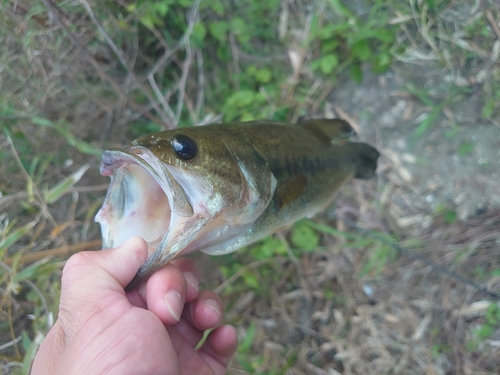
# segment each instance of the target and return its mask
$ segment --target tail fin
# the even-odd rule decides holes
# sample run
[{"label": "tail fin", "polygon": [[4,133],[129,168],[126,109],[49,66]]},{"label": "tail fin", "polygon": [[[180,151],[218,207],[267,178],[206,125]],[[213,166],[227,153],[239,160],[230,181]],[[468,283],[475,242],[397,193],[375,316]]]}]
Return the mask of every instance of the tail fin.
[{"label": "tail fin", "polygon": [[375,148],[367,144],[361,143],[349,143],[346,147],[349,147],[356,165],[356,172],[354,176],[355,178],[364,179],[370,179],[375,173],[377,166],[377,160],[380,154]]}]

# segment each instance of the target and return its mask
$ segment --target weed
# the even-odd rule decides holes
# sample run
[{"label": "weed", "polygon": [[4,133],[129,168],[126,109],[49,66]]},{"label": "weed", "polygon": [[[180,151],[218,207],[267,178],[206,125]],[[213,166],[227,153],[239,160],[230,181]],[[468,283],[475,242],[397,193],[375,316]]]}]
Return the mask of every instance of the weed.
[{"label": "weed", "polygon": [[[238,1],[136,0],[126,3],[105,1],[93,4],[89,11],[82,2],[56,3],[61,11],[33,3],[2,1],[0,68],[2,83],[0,118],[2,128],[0,158],[2,179],[0,183],[0,273],[2,317],[0,324],[1,362],[19,373],[28,373],[35,352],[57,316],[61,262],[55,250],[70,247],[98,236],[93,217],[102,200],[102,187],[91,185],[81,190],[74,186],[80,181],[86,184],[94,182],[100,150],[146,133],[207,122],[261,119],[287,121],[319,111],[325,98],[334,87],[340,73],[345,72],[360,83],[364,65],[379,73],[391,68],[394,58],[411,62],[426,56],[475,84],[483,100],[482,117],[498,124],[500,85],[499,65],[492,63],[496,46],[487,9],[458,20],[449,17],[461,2],[433,0],[402,2],[374,1],[362,12],[355,12],[353,2],[335,0],[326,2]],[[321,245],[329,235],[343,239],[342,249],[363,252],[365,264],[357,276],[380,273],[397,254],[379,241],[308,221],[295,224],[285,236],[289,242],[271,236],[244,251],[216,259],[224,278],[231,281],[224,285],[225,297],[250,292],[270,298],[272,285],[282,285],[281,291],[293,291],[299,284],[292,279],[298,273],[290,260],[292,256],[314,257],[330,248]],[[264,375],[284,373],[304,356],[298,349],[279,351],[282,362],[270,364],[256,344],[262,342],[258,324],[249,324],[237,356],[238,364],[247,371]],[[428,107],[429,115],[418,124],[415,134],[420,137],[435,125],[445,106],[471,92],[453,85],[438,101],[432,90],[408,86],[408,90]],[[493,306],[467,346],[476,348],[498,325],[498,309]],[[329,289],[320,292],[341,307],[347,297]],[[479,146],[465,142],[456,149],[461,156],[470,154]],[[450,224],[456,222],[456,214],[450,209],[435,213]],[[24,255],[41,251],[50,257],[30,263]],[[447,353],[446,344],[437,344],[431,349],[434,355]],[[460,129],[456,125],[446,135],[453,138]],[[370,111],[360,108],[362,118],[374,116]]]}]

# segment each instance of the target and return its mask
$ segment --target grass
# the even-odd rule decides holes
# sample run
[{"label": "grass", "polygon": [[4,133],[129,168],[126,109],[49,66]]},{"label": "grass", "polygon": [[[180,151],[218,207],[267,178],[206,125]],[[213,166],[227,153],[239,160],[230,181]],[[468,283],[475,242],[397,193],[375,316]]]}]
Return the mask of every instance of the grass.
[{"label": "grass", "polygon": [[[446,87],[429,87],[417,80],[408,79],[407,94],[417,99],[419,118],[413,133],[422,138],[442,123],[438,120],[474,96],[480,96],[482,118],[493,126],[500,126],[499,14],[494,2],[428,0],[360,2],[359,8],[346,1],[218,1],[173,0],[118,2],[19,2],[1,0],[0,97],[0,177],[0,204],[0,359],[5,373],[28,374],[35,351],[57,316],[61,271],[64,260],[74,251],[99,247],[99,232],[93,218],[102,201],[107,181],[97,176],[100,150],[120,145],[137,136],[157,130],[218,121],[239,121],[265,118],[280,121],[294,121],[306,115],[323,115],[331,112],[327,98],[346,78],[361,83],[368,70],[380,74],[417,65],[444,72],[448,79]],[[498,306],[491,304],[471,316],[456,310],[473,304],[470,295],[464,301],[455,295],[470,291],[407,260],[396,258],[393,251],[379,242],[334,226],[333,222],[323,217],[320,222],[300,222],[288,231],[231,256],[214,259],[221,271],[212,283],[223,296],[229,320],[238,327],[242,341],[231,371],[266,374],[339,372],[370,374],[388,370],[403,374],[409,365],[431,374],[441,369],[451,372],[457,364],[448,360],[465,347],[464,361],[476,370],[494,374],[498,369],[494,347],[488,344],[498,333]],[[492,219],[466,239],[471,224],[459,223],[454,208],[446,203],[434,213],[438,220],[436,253],[423,246],[421,252],[465,272],[467,262],[482,269],[482,279],[494,283],[499,268],[489,236],[498,224]],[[359,197],[346,198],[346,206],[370,212],[381,221],[374,183]],[[441,317],[420,302],[443,299],[450,300]],[[466,140],[455,147],[463,158],[479,150],[481,145]],[[376,304],[364,290],[384,291],[391,287],[398,291]],[[442,331],[429,328],[429,320],[444,319]],[[458,128],[465,126],[454,119],[448,134],[452,141]],[[481,246],[481,254],[470,250],[472,246]],[[466,259],[453,263],[465,251]],[[430,235],[419,242],[436,240]]]}]

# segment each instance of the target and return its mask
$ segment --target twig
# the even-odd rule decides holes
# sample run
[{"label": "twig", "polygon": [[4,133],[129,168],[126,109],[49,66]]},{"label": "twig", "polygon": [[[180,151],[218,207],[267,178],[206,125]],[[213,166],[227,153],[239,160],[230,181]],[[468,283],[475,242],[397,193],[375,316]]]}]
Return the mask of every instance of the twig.
[{"label": "twig", "polygon": [[300,105],[296,108],[292,117],[292,123],[295,123],[299,117],[302,110],[303,109],[305,108],[312,96],[321,85],[322,83],[322,79],[316,79],[316,81],[312,84],[307,93],[304,99]]},{"label": "twig", "polygon": [[[107,42],[119,60],[122,65],[127,71],[129,75],[143,92],[146,96],[150,102],[156,104],[153,97],[147,88],[138,78],[125,60],[122,54],[117,47],[98,19],[96,18],[94,13],[92,9],[86,0],[80,0],[80,1],[86,10],[91,19]],[[160,111],[159,107],[156,105],[154,107],[162,119],[167,125],[169,128],[173,127],[170,119],[164,116],[163,112]]]},{"label": "twig", "polygon": [[223,291],[232,283],[240,277],[245,272],[249,269],[257,267],[264,264],[270,263],[275,261],[276,259],[272,258],[270,259],[266,259],[253,262],[241,268],[234,274],[220,285],[213,291],[217,294],[219,294]]},{"label": "twig", "polygon": [[[39,191],[37,187],[24,167],[20,158],[18,154],[14,144],[8,135],[6,138],[8,142],[15,160],[21,170],[21,172],[25,177],[28,182],[33,186],[33,191],[37,201],[42,211],[44,216],[50,221],[54,228],[58,226],[58,224],[50,213],[47,205],[45,201]],[[61,238],[64,244],[65,242],[64,238]]]},{"label": "twig", "polygon": [[[164,96],[158,86],[154,78],[154,75],[148,75],[147,77],[150,84],[159,102],[162,106],[165,111],[170,118],[171,119],[171,123],[173,123],[175,116],[175,115]],[[168,126],[168,128],[173,128],[170,126]],[[152,102],[151,105],[153,104]]]},{"label": "twig", "polygon": [[498,301],[500,301],[500,294],[490,291],[484,286],[475,283],[456,273],[445,268],[417,253],[401,246],[397,243],[391,241],[377,233],[370,230],[359,227],[356,223],[346,218],[340,217],[335,214],[333,216],[349,227],[355,230],[379,241],[391,247],[399,253],[411,259],[417,260],[430,267],[434,270],[443,273],[483,294],[493,298]]},{"label": "twig", "polygon": [[282,299],[279,294],[277,290],[273,286],[272,290],[276,300],[277,300],[281,310],[282,314],[281,314],[287,322],[290,325],[300,329],[304,333],[310,336],[320,339],[330,341],[328,342],[334,341],[333,338],[321,333],[303,325],[297,323],[292,319],[290,317],[286,310]]},{"label": "twig", "polygon": [[[100,65],[89,53],[76,39],[63,22],[59,18],[58,13],[60,13],[59,9],[49,0],[41,0],[46,7],[50,15],[57,25],[62,28],[70,40],[92,65],[96,70],[99,76],[110,84],[116,92],[124,97],[128,97],[122,88],[102,69]],[[163,121],[147,111],[144,115],[154,122],[161,126],[165,125]],[[140,111],[144,110],[139,105],[128,98],[128,103],[133,110]],[[154,104],[154,102],[150,104]]]},{"label": "twig", "polygon": [[205,77],[204,72],[203,55],[201,50],[197,48],[196,53],[197,62],[198,78],[198,87],[196,99],[195,109],[194,109],[196,117],[196,123],[198,123],[201,116],[201,112],[204,105],[204,95]]},{"label": "twig", "polygon": [[359,125],[355,119],[347,114],[343,109],[336,105],[332,105],[335,111],[339,116],[341,118],[349,122],[349,123],[358,135],[361,133],[361,129]]},{"label": "twig", "polygon": [[315,113],[321,104],[332,90],[334,89],[334,85],[330,82],[324,82],[324,86],[323,89],[311,106],[311,112]]},{"label": "twig", "polygon": [[[300,75],[302,65],[306,55],[307,51],[307,47],[302,47],[300,51],[297,64],[294,68],[293,76],[292,81],[294,83],[289,90],[286,96],[286,102],[290,101],[294,93],[294,91]],[[302,36],[302,42],[307,46],[306,40],[309,38],[313,17],[312,13],[308,15],[308,16],[304,30]]]},{"label": "twig", "polygon": [[290,247],[282,232],[278,232],[277,235],[284,247],[288,255],[298,271],[298,275],[300,279],[302,286],[304,290],[307,301],[310,305],[312,302],[312,295],[310,286],[306,279],[306,276],[301,264],[295,256],[290,248]]},{"label": "twig", "polygon": [[23,336],[18,336],[17,338],[6,343],[2,345],[0,345],[0,351],[9,347],[13,345],[14,345],[20,341],[21,341],[22,337]]},{"label": "twig", "polygon": [[190,13],[188,17],[188,25],[186,30],[181,39],[170,49],[166,49],[165,52],[157,61],[148,72],[148,77],[155,74],[164,64],[168,59],[172,56],[183,46],[187,43],[189,43],[189,39],[192,33],[198,14],[198,10],[201,0],[196,0],[191,8]]},{"label": "twig", "polygon": [[498,27],[491,10],[487,9],[489,10],[485,10],[485,13],[488,20],[492,28],[496,35],[498,40],[500,40],[500,28]]},{"label": "twig", "polygon": [[279,61],[284,61],[288,60],[288,56],[285,54],[276,55],[272,56],[263,56],[251,55],[246,53],[240,49],[238,48],[237,53],[238,51],[238,56],[241,60],[245,60],[260,63],[264,62]]},{"label": "twig", "polygon": [[239,73],[240,75],[239,63],[238,50],[234,34],[233,32],[229,33],[229,37],[233,60],[232,58],[233,73],[233,77],[234,81],[235,91],[239,91],[240,89],[240,84]]},{"label": "twig", "polygon": [[175,119],[175,124],[178,125],[181,117],[182,111],[184,104],[184,97],[187,80],[188,75],[191,63],[192,55],[192,51],[189,43],[186,43],[186,57],[183,64],[181,78],[179,83],[178,98]]},{"label": "twig", "polygon": [[[427,5],[423,5],[420,14],[417,14],[417,10],[415,9],[415,5],[413,0],[410,3],[411,9],[417,26],[424,39],[431,48],[434,53],[436,57],[440,58],[442,57],[438,48],[433,41],[429,35],[429,30],[433,24],[431,20],[425,21],[427,17],[427,9],[428,9]],[[446,61],[446,62],[448,66],[448,61]]]},{"label": "twig", "polygon": [[[26,254],[20,257],[19,264],[25,264],[32,263],[38,261],[47,257],[51,257],[67,255],[75,253],[79,251],[87,250],[93,248],[101,248],[102,242],[100,239],[72,245],[67,245],[34,253]],[[13,262],[15,257],[9,257],[2,262],[10,266]]]},{"label": "twig", "polygon": [[[101,185],[87,186],[75,187],[66,191],[65,191],[63,195],[74,192],[81,193],[85,193],[101,191],[107,190],[110,184],[99,184]],[[5,204],[18,199],[24,199],[30,196],[25,192],[19,192],[3,196],[0,196],[0,205]]]}]

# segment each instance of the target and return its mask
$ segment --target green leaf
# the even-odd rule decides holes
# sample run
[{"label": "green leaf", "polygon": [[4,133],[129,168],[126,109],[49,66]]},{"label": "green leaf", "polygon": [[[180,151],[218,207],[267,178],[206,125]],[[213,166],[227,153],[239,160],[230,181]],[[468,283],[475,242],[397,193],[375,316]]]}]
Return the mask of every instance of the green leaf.
[{"label": "green leaf", "polygon": [[353,14],[350,11],[350,10],[343,5],[340,0],[329,0],[329,2],[334,11],[340,15],[341,15],[348,18],[355,18]]},{"label": "green leaf", "polygon": [[447,224],[451,224],[456,221],[457,215],[455,211],[453,210],[447,210],[443,213],[443,217],[445,221]]},{"label": "green leaf", "polygon": [[371,51],[367,41],[365,40],[361,40],[357,42],[352,46],[352,53],[356,55],[361,61],[366,61],[370,58],[371,54]]},{"label": "green leaf", "polygon": [[328,74],[332,72],[335,67],[337,67],[337,66],[339,62],[337,56],[333,54],[330,54],[325,56],[320,59],[319,67],[323,74]]},{"label": "green leaf", "polygon": [[61,267],[61,262],[47,262],[46,259],[35,263],[23,269],[14,275],[13,282],[18,283],[23,281],[41,277],[42,276],[48,276],[52,274]]},{"label": "green leaf", "polygon": [[176,0],[177,3],[181,6],[185,8],[191,7],[193,4],[193,0]]},{"label": "green leaf", "polygon": [[243,353],[247,353],[252,347],[253,343],[254,343],[257,331],[256,328],[256,323],[254,319],[247,330],[246,335],[240,343],[238,347],[238,352]]},{"label": "green leaf", "polygon": [[218,21],[210,23],[208,28],[211,35],[221,43],[225,41],[228,29],[228,25],[227,22],[221,21]]},{"label": "green leaf", "polygon": [[91,155],[100,156],[102,152],[101,150],[79,139],[70,132],[61,126],[46,119],[41,117],[23,114],[19,112],[18,116],[27,118],[35,124],[40,126],[49,127],[53,129],[62,136],[66,139],[67,143],[76,148],[81,152]]},{"label": "green leaf", "polygon": [[[36,351],[41,341],[39,337],[38,337],[34,339],[36,340],[31,341],[25,352],[22,367],[20,374],[25,375],[31,374],[30,373],[30,371],[32,363],[36,353]],[[23,330],[23,345],[24,343],[24,336],[28,336],[27,335]]]},{"label": "green leaf", "polygon": [[24,350],[26,351],[28,350],[32,343],[32,341],[29,337],[25,331],[24,330],[21,334],[22,338],[21,342]]},{"label": "green leaf", "polygon": [[475,147],[473,142],[462,142],[458,147],[457,151],[459,155],[464,156],[474,151]]},{"label": "green leaf", "polygon": [[31,231],[35,224],[34,222],[30,222],[22,227],[13,231],[8,233],[0,242],[0,259],[5,252],[21,238]]},{"label": "green leaf", "polygon": [[154,12],[156,16],[164,17],[167,15],[169,8],[169,6],[167,2],[163,1],[161,2],[153,3],[152,5],[152,9]]},{"label": "green leaf", "polygon": [[230,30],[236,35],[240,34],[246,31],[247,29],[247,25],[245,21],[241,18],[240,17],[236,17],[232,19],[230,23]]},{"label": "green leaf", "polygon": [[157,19],[155,15],[150,14],[146,14],[139,19],[142,24],[147,28],[150,29],[154,29],[157,22]]},{"label": "green leaf", "polygon": [[440,114],[441,110],[441,107],[435,107],[429,115],[418,125],[415,131],[415,136],[418,137],[422,136],[427,130],[437,119]]},{"label": "green leaf", "polygon": [[493,112],[495,108],[495,100],[490,98],[490,99],[487,100],[483,107],[482,112],[482,117],[486,119],[489,119],[493,113]]},{"label": "green leaf", "polygon": [[267,237],[259,244],[253,247],[250,251],[250,255],[256,259],[261,260],[268,259],[273,257],[277,254],[278,255],[282,255],[286,253],[285,245],[277,238]]},{"label": "green leaf", "polygon": [[268,69],[261,69],[256,73],[255,77],[257,80],[258,81],[264,83],[268,83],[272,78],[272,74],[270,70]]},{"label": "green leaf", "polygon": [[243,44],[247,44],[251,37],[252,36],[248,29],[247,23],[243,19],[239,17],[236,17],[231,20],[230,27],[230,29],[234,34],[239,42]]},{"label": "green leaf", "polygon": [[476,337],[482,340],[489,338],[492,334],[494,330],[493,327],[488,324],[485,324],[479,327],[474,330],[474,333]]},{"label": "green leaf", "polygon": [[310,227],[303,224],[299,224],[294,227],[292,231],[291,240],[293,244],[296,248],[307,250],[309,251],[314,250],[318,247],[320,238],[318,234]]},{"label": "green leaf", "polygon": [[225,12],[224,6],[222,2],[218,0],[214,0],[216,1],[210,1],[210,7],[214,12],[220,16],[222,16],[226,13]]},{"label": "green leaf", "polygon": [[81,167],[75,172],[61,181],[55,186],[48,191],[46,197],[46,202],[49,204],[53,203],[56,201],[75,185],[83,176],[86,171],[90,168],[90,164],[86,164]]},{"label": "green leaf", "polygon": [[332,52],[336,51],[339,45],[339,40],[337,39],[331,39],[329,40],[323,41],[321,44],[321,50],[322,54],[328,54]]},{"label": "green leaf", "polygon": [[488,323],[489,324],[493,326],[498,325],[500,322],[500,307],[495,302],[491,302],[486,311],[486,319]]},{"label": "green leaf", "polygon": [[241,277],[247,286],[253,289],[258,289],[260,286],[260,284],[255,274],[252,270],[247,270],[249,271],[244,272]]},{"label": "green leaf", "polygon": [[245,122],[252,121],[256,120],[255,116],[252,113],[248,112],[243,112],[240,117],[240,121]]},{"label": "green leaf", "polygon": [[195,42],[196,42],[201,45],[205,38],[207,33],[207,30],[205,26],[202,22],[197,22],[193,27],[192,35]]},{"label": "green leaf", "polygon": [[352,64],[350,67],[350,74],[352,79],[357,83],[361,83],[363,78],[363,73],[360,65],[358,64]]},{"label": "green leaf", "polygon": [[405,85],[405,88],[412,94],[416,96],[421,101],[428,106],[433,107],[436,105],[426,90],[418,88],[414,84],[410,83],[409,83]]},{"label": "green leaf", "polygon": [[228,100],[228,102],[230,102],[234,105],[241,108],[250,105],[254,100],[255,95],[253,91],[247,90],[243,90],[245,91],[239,91],[233,94]]},{"label": "green leaf", "polygon": [[385,29],[379,29],[374,31],[372,35],[377,39],[383,42],[388,43],[394,43],[395,39],[395,35],[391,30]]}]

